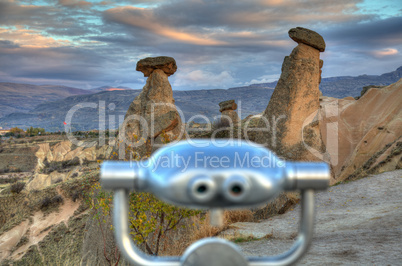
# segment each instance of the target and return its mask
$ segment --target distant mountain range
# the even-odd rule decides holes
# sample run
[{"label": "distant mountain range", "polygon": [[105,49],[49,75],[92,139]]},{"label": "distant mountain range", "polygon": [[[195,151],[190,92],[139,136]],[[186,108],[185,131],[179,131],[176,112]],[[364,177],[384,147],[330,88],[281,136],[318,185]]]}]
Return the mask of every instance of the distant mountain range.
[{"label": "distant mountain range", "polygon": [[[351,96],[355,97],[360,95],[363,87],[370,85],[388,85],[397,82],[402,76],[402,66],[394,71],[380,75],[361,75],[356,77],[348,76],[331,77],[327,78],[323,78],[320,85],[320,89],[325,97],[326,96],[340,98]],[[267,83],[254,84],[244,87],[238,87],[241,88],[275,88],[277,81],[273,82]]]},{"label": "distant mountain range", "polygon": [[[63,123],[69,110],[73,107],[84,106],[89,103],[96,105],[96,108],[86,107],[78,110],[73,114],[72,121],[73,130],[87,130],[99,128],[99,112],[105,110],[105,119],[107,128],[117,128],[119,124],[119,118],[123,119],[128,107],[141,90],[118,90],[114,91],[105,91],[93,94],[72,96],[67,98],[51,102],[47,102],[40,104],[28,113],[13,113],[1,118],[0,119],[0,126],[5,127],[12,127],[16,126],[25,128],[29,126],[38,127],[42,127],[49,131],[65,130]],[[174,91],[173,93],[177,107],[183,112],[183,120],[188,121],[189,118],[196,114],[203,115],[212,120],[214,116],[220,115],[219,108],[219,102],[229,99],[235,99],[239,106],[238,112],[243,118],[250,114],[256,114],[266,107],[274,89],[216,89],[214,90]],[[110,117],[115,118],[115,124],[109,125]],[[194,121],[203,122],[202,118]]]},{"label": "distant mountain range", "polygon": [[38,85],[24,84],[0,82],[0,117],[16,112],[28,112],[32,110],[41,103],[59,100],[70,96],[91,94],[103,91],[128,90],[132,88],[120,86],[119,87],[105,86],[87,90],[64,86],[52,85]]},{"label": "distant mountain range", "polygon": [[[2,113],[7,115],[0,118],[0,127],[11,127],[16,126],[25,128],[30,126],[43,127],[48,131],[64,130],[63,123],[66,119],[66,115],[73,106],[85,106],[84,103],[96,104],[96,108],[88,107],[83,108],[74,113],[72,120],[73,130],[89,130],[99,128],[99,113],[103,114],[103,108],[100,113],[98,108],[104,105],[106,124],[106,128],[116,128],[119,124],[119,118],[124,116],[130,104],[141,91],[123,87],[115,87],[106,86],[90,90],[83,90],[59,86],[44,86],[43,94],[29,95],[34,88],[41,90],[42,86],[29,87],[35,85],[16,84],[4,86],[11,83],[0,83],[0,96],[4,95],[0,100]],[[266,107],[273,92],[276,82],[271,82],[227,89],[173,91],[175,103],[183,113],[185,122],[194,115],[203,115],[212,121],[215,116],[220,116],[218,103],[225,100],[235,99],[239,106],[238,112],[242,119],[251,114],[261,113]],[[389,85],[402,78],[402,66],[395,71],[377,76],[371,75],[364,75],[356,77],[341,77],[323,78],[320,87],[325,96],[340,98],[351,96],[359,96],[363,87],[370,85]],[[66,94],[71,94],[63,97],[59,92],[60,88],[66,88]],[[3,94],[3,88],[9,88],[14,86],[14,91],[8,89],[8,94]],[[22,92],[15,90],[19,86],[26,88]],[[109,125],[110,117],[116,121],[113,125]],[[201,117],[195,121],[202,122]],[[52,87],[55,95],[50,92]],[[36,103],[31,98],[36,99]],[[12,104],[4,105],[11,102]]]},{"label": "distant mountain range", "polygon": [[43,102],[59,100],[74,95],[83,95],[92,93],[91,91],[69,87],[53,85],[35,85],[0,82],[0,117],[1,117],[14,112],[26,112],[30,111]]},{"label": "distant mountain range", "polygon": [[322,79],[320,86],[320,88],[323,93],[323,95],[338,98],[343,98],[349,96],[354,96],[352,97],[360,96],[361,91],[364,86],[373,85],[388,85],[396,82],[402,78],[402,66],[394,71],[380,75],[361,75],[356,77],[346,76],[326,78]]}]

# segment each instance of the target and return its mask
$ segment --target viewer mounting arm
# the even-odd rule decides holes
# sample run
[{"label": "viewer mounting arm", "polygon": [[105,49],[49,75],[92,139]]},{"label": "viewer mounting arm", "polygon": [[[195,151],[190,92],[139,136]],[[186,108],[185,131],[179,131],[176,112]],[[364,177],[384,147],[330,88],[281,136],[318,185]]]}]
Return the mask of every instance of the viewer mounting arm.
[{"label": "viewer mounting arm", "polygon": [[[311,242],[314,225],[314,190],[323,190],[328,187],[330,174],[328,165],[324,163],[300,162],[287,162],[279,159],[269,150],[261,146],[238,140],[225,140],[219,141],[194,140],[190,142],[184,141],[169,145],[159,150],[146,161],[134,162],[103,162],[101,169],[101,180],[103,188],[115,191],[113,217],[116,238],[119,248],[127,259],[135,265],[167,265],[287,265],[293,264],[305,254]],[[208,208],[214,210],[229,208],[249,207],[261,204],[274,199],[281,191],[301,190],[301,220],[298,238],[291,249],[280,255],[268,257],[244,257],[236,245],[226,240],[215,238],[209,238],[200,240],[188,248],[182,257],[160,257],[148,256],[137,248],[130,236],[128,222],[128,194],[130,190],[151,192],[164,201],[176,205],[194,208]],[[166,158],[172,161],[167,164],[160,164],[157,158]],[[217,217],[222,212],[217,211]]]}]

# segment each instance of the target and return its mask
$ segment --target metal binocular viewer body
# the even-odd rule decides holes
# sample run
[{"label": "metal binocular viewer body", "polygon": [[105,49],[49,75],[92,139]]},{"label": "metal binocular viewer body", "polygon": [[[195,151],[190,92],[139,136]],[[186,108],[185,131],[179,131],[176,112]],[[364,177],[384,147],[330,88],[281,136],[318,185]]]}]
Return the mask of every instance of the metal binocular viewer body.
[{"label": "metal binocular viewer body", "polygon": [[[103,187],[114,191],[114,202],[113,219],[118,246],[128,261],[136,265],[152,266],[201,265],[292,265],[305,254],[312,238],[314,223],[314,190],[324,190],[329,186],[330,167],[325,163],[299,162],[287,162],[279,159],[270,151],[264,147],[239,140],[223,140],[219,141],[203,140],[190,140],[168,145],[160,149],[146,161],[132,162],[103,162],[101,169],[101,182]],[[202,239],[190,246],[181,257],[164,257],[148,256],[136,247],[129,234],[128,217],[128,190],[151,192],[160,199],[171,204],[194,208],[207,208],[212,209],[213,222],[219,223],[222,208],[252,207],[273,200],[281,191],[301,190],[301,218],[299,235],[293,246],[285,253],[270,257],[244,257],[236,245],[223,239],[215,238]]]}]

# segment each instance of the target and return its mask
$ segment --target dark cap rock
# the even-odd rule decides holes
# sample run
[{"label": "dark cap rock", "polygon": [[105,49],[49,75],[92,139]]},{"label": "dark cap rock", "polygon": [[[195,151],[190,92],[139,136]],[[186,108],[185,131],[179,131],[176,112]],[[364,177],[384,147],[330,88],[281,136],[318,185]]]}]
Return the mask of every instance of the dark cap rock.
[{"label": "dark cap rock", "polygon": [[158,57],[149,57],[138,61],[136,66],[136,70],[141,72],[144,73],[144,77],[149,77],[152,72],[156,69],[161,69],[165,74],[169,76],[172,75],[176,72],[177,68],[176,62],[174,58],[165,56],[162,56]]},{"label": "dark cap rock", "polygon": [[324,52],[325,50],[326,45],[324,40],[322,36],[316,32],[305,28],[300,27],[296,27],[289,30],[288,34],[291,39],[298,43],[302,43],[310,46],[320,51],[320,52]]},{"label": "dark cap rock", "polygon": [[220,110],[218,111],[222,112],[228,110],[236,110],[237,108],[237,103],[236,105],[235,100],[226,100],[228,101],[224,101],[220,103],[219,102]]}]

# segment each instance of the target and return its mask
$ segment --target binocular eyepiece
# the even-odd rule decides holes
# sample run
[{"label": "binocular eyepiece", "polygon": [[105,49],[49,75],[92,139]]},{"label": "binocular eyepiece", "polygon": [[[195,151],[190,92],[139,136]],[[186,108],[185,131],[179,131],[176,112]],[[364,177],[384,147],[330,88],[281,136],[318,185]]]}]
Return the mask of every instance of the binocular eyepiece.
[{"label": "binocular eyepiece", "polygon": [[195,201],[201,203],[205,203],[209,202],[215,198],[218,192],[218,188],[216,182],[211,178],[205,175],[203,176],[198,176],[194,178],[189,183],[188,189],[189,197],[190,197]]},{"label": "binocular eyepiece", "polygon": [[250,192],[251,187],[247,177],[239,175],[233,175],[226,178],[218,175],[213,177],[210,177],[206,175],[202,175],[194,177],[189,183],[188,188],[188,195],[195,201],[199,203],[207,203],[216,200],[224,200],[228,202],[232,202],[236,203],[246,199]]},{"label": "binocular eyepiece", "polygon": [[245,199],[250,195],[250,187],[251,189],[250,183],[247,179],[247,178],[240,175],[232,175],[224,181],[222,186],[223,190],[223,193],[226,199],[235,202],[240,202]]}]

